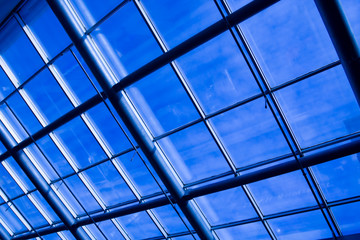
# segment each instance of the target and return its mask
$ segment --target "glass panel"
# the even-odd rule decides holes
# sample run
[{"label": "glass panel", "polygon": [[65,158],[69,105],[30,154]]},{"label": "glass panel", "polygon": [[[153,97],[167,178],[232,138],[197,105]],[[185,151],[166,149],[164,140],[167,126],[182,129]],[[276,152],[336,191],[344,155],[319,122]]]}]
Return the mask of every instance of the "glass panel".
[{"label": "glass panel", "polygon": [[59,238],[61,237],[56,233],[52,233],[54,234],[50,234],[48,235],[42,236],[43,239],[48,240],[59,240],[63,238]]},{"label": "glass panel", "polygon": [[57,215],[47,202],[43,197],[38,191],[36,191],[32,193],[31,194],[37,202],[38,202],[42,209],[46,210],[45,211],[51,219],[53,221],[60,221],[59,217]]},{"label": "glass panel", "polygon": [[9,165],[14,172],[20,179],[21,181],[25,186],[27,190],[31,190],[35,189],[35,187],[29,179],[24,172],[17,163],[11,156],[10,158],[6,159],[3,164],[5,163]]},{"label": "glass panel", "polygon": [[83,168],[95,163],[100,160],[107,158],[104,152],[82,120],[78,117],[64,125],[58,129],[53,132],[61,139],[63,143],[66,143],[66,147],[72,158],[74,160],[78,167]]},{"label": "glass panel", "polygon": [[47,221],[45,219],[40,213],[29,199],[27,196],[25,196],[20,198],[13,201],[14,204],[34,229],[35,228],[42,226],[48,225]]},{"label": "glass panel", "polygon": [[[62,181],[61,181],[59,182],[54,183],[54,188],[55,186],[56,191],[60,192],[64,199],[71,207],[76,213],[78,215],[84,214],[85,213],[83,208],[79,203],[67,186],[72,187]],[[92,203],[95,201],[91,196],[88,200],[89,200],[89,203],[95,206],[97,205]],[[77,191],[81,191],[85,188],[84,187],[83,185],[80,185],[80,187],[78,190],[74,189]],[[76,179],[74,180],[69,181],[72,182],[76,182],[76,183],[80,180]],[[88,192],[83,192],[84,195],[88,194],[86,193]]]},{"label": "glass panel", "polygon": [[187,79],[198,98],[206,113],[210,113],[249,97],[259,92],[259,89],[235,42],[229,32],[224,33],[187,54],[177,60]]},{"label": "glass panel", "polygon": [[248,185],[262,212],[266,215],[284,211],[291,210],[304,207],[312,206],[316,206],[316,202],[314,197],[306,181],[300,171],[296,171],[257,182]]},{"label": "glass panel", "polygon": [[331,208],[332,211],[338,223],[343,234],[346,235],[355,234],[360,233],[360,202],[356,202],[354,203],[348,204],[335,207]]},{"label": "glass panel", "polygon": [[313,0],[305,0],[301,1],[295,0],[285,0],[277,3],[244,22],[240,24],[251,47],[258,60],[260,65],[271,85],[277,85],[337,60],[337,56],[317,9]]},{"label": "glass panel", "polygon": [[0,54],[7,64],[19,82],[22,83],[26,80],[40,68],[44,64],[40,57],[35,50],[25,34],[14,18],[11,18],[9,22],[1,29],[0,34],[0,40],[1,44],[0,49]]},{"label": "glass panel", "polygon": [[30,28],[32,32],[35,36],[37,40],[44,48],[48,57],[51,59],[54,57],[68,45],[71,43],[70,39],[65,32],[61,25],[52,11],[45,1],[30,1],[23,6],[19,12],[24,21]]},{"label": "glass panel", "polygon": [[356,0],[340,0],[341,5],[343,10],[350,25],[352,31],[356,40],[357,40],[357,44],[360,45],[360,14],[359,16],[360,8],[360,2]]},{"label": "glass panel", "polygon": [[92,234],[93,236],[93,238],[94,236],[96,240],[103,240],[103,239],[105,240],[106,238],[104,236],[95,225],[96,224],[89,224],[91,225],[86,225],[86,228],[88,228]]},{"label": "glass panel", "polygon": [[13,85],[1,67],[0,69],[0,101],[4,99],[6,97],[15,89]]},{"label": "glass panel", "polygon": [[250,202],[242,189],[243,188],[234,188],[232,189],[196,198],[196,201],[212,226],[226,223],[248,219],[257,217],[256,213]]},{"label": "glass panel", "polygon": [[228,3],[233,11],[237,10],[238,9],[251,2],[253,1],[251,0],[227,0]]},{"label": "glass panel", "polygon": [[316,239],[329,238],[333,236],[324,218],[319,210],[316,211],[308,212],[289,216],[273,219],[268,221],[278,239],[300,239],[298,240],[307,239]]},{"label": "glass panel", "polygon": [[240,235],[242,239],[250,240],[252,239],[257,240],[267,240],[271,239],[271,238],[264,227],[262,223],[258,222],[254,223],[252,223],[228,228],[220,229],[215,231],[220,238],[221,239],[231,240],[235,240],[239,238]]},{"label": "glass panel", "polygon": [[171,205],[167,205],[162,207],[156,208],[152,210],[157,216],[160,221],[167,232],[167,233],[172,234],[182,232],[186,232],[188,231],[186,227],[182,221],[179,216]]},{"label": "glass panel", "polygon": [[[7,205],[0,205],[0,217],[3,221],[7,223],[7,224],[13,232],[17,233],[20,232],[28,230],[26,228],[20,220],[15,214],[11,208]],[[3,186],[2,183],[1,186]]]},{"label": "glass panel", "polygon": [[353,155],[311,167],[328,201],[334,201],[346,198],[348,198],[360,195],[360,190],[359,186],[360,180],[360,154]]},{"label": "glass panel", "polygon": [[[107,59],[113,70],[118,75],[116,76],[120,79],[132,72],[157,56],[161,54],[160,49],[151,34],[143,20],[139,14],[133,3],[128,3],[117,12],[92,33],[93,36],[98,44],[100,49]],[[119,31],[114,31],[115,27]]]},{"label": "glass panel", "polygon": [[119,240],[121,239],[125,239],[121,234],[117,228],[115,226],[112,221],[108,220],[107,221],[103,221],[98,223],[98,225],[101,230],[108,239],[115,239]]},{"label": "glass panel", "polygon": [[276,93],[279,101],[290,124],[301,146],[306,147],[317,144],[317,143],[339,137],[360,130],[360,111],[346,77],[342,67],[338,67],[328,70],[291,86],[283,89]]},{"label": "glass panel", "polygon": [[3,166],[4,165],[0,164],[0,186],[2,190],[6,193],[7,197],[12,198],[13,198],[22,194],[23,194],[23,191],[21,189],[11,176]]},{"label": "glass panel", "polygon": [[261,98],[224,113],[211,119],[213,126],[236,165],[238,167],[242,167],[275,157],[290,153],[290,150],[281,131],[276,122],[272,114],[270,109],[265,107],[265,100]]},{"label": "glass panel", "polygon": [[135,199],[135,197],[129,188],[120,175],[113,166],[111,162],[106,162],[90,169],[84,172],[91,184],[104,202],[108,206],[114,205],[118,203],[121,203],[126,201]]},{"label": "glass panel", "polygon": [[147,124],[151,131],[156,136],[183,125],[200,117],[197,112],[186,93],[179,80],[174,73],[170,66],[166,66],[129,87],[127,92],[139,111],[144,120]]},{"label": "glass panel", "polygon": [[216,6],[212,1],[206,0],[199,0],[195,1],[189,0],[182,1],[162,0],[144,0],[142,1],[150,15],[151,16],[160,32],[171,47],[175,47],[175,46],[209,26],[216,21],[221,19],[221,15],[217,10]]},{"label": "glass panel", "polygon": [[184,182],[187,183],[225,172],[230,170],[230,169],[217,146],[203,123],[200,123],[181,131],[160,140],[159,143],[166,154],[169,160],[173,165]]}]

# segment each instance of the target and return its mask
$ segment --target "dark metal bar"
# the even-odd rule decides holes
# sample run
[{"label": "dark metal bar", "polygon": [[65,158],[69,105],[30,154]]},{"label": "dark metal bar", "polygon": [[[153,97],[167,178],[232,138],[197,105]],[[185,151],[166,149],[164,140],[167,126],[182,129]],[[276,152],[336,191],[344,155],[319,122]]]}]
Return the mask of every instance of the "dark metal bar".
[{"label": "dark metal bar", "polygon": [[89,239],[87,235],[82,228],[74,228],[75,220],[69,211],[50,187],[23,151],[12,151],[12,147],[15,143],[12,137],[2,124],[0,124],[0,141],[15,160],[26,175],[32,183],[41,194],[47,202],[69,230],[70,230],[77,239]]},{"label": "dark metal bar", "polygon": [[360,50],[357,44],[352,31],[344,13],[338,0],[315,0],[315,2],[329,34],[336,51],[342,64],[351,86],[358,103],[360,106]]}]

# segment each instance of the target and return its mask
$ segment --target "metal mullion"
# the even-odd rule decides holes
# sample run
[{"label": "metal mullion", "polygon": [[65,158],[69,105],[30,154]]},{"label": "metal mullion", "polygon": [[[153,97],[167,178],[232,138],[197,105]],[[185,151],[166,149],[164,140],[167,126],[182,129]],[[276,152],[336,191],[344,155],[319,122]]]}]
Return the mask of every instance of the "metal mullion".
[{"label": "metal mullion", "polygon": [[131,239],[128,235],[124,228],[122,226],[118,221],[118,220],[113,218],[112,220],[111,218],[111,221],[115,226],[120,233],[124,238],[126,240],[131,240]]},{"label": "metal mullion", "polygon": [[154,213],[152,210],[147,210],[145,211],[151,219],[155,225],[159,230],[165,239],[168,239],[168,234],[165,229],[164,227],[158,218]]}]

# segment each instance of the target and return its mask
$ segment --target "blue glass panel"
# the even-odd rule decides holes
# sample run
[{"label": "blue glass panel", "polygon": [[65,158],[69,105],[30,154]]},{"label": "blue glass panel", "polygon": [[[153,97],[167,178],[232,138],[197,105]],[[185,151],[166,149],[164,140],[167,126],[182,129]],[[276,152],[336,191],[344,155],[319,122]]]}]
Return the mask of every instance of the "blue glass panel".
[{"label": "blue glass panel", "polygon": [[356,202],[354,203],[348,204],[335,207],[331,208],[336,220],[339,225],[341,230],[344,235],[356,234],[360,233],[360,202]]},{"label": "blue glass panel", "polygon": [[66,147],[71,155],[73,160],[75,161],[78,167],[83,168],[100,160],[107,158],[106,154],[104,152],[82,120],[78,117],[64,125],[58,129],[53,132],[61,139],[63,143],[66,143]]},{"label": "blue glass panel", "polygon": [[[75,211],[77,215],[80,215],[85,213],[84,210],[72,193],[69,189],[68,186],[70,187],[70,186],[62,181],[54,183],[55,188],[60,192],[64,199],[66,199],[66,200],[74,211]],[[96,205],[94,204],[93,203],[94,199],[91,197],[90,199],[89,197],[90,204]],[[78,191],[82,191],[84,188],[84,186],[81,186]],[[72,180],[72,182],[75,182],[75,180]],[[76,181],[78,181],[77,178]]]},{"label": "blue glass panel", "polygon": [[41,72],[24,87],[24,89],[29,95],[38,108],[46,118],[49,123],[55,120],[72,109],[73,108],[70,102],[48,69],[46,69]]},{"label": "blue glass panel", "polygon": [[247,240],[252,240],[250,239],[257,240],[268,240],[272,238],[269,235],[261,222],[255,222],[257,223],[253,223],[242,225],[237,226],[229,228],[220,229],[215,231],[220,238],[221,239],[231,240],[235,240],[239,238],[240,237]]},{"label": "blue glass panel", "polygon": [[53,222],[54,221],[60,221],[59,217],[57,215],[47,202],[43,197],[38,191],[36,191],[32,193],[31,194],[39,204],[46,212]]},{"label": "blue glass panel", "polygon": [[98,223],[98,227],[101,229],[105,236],[109,239],[116,239],[121,240],[119,239],[124,239],[124,238],[119,231],[112,222],[113,221],[108,220],[107,221],[103,221]]},{"label": "blue glass panel", "polygon": [[[99,27],[92,34],[100,49],[107,59],[113,70],[117,75],[119,79],[120,79],[132,72],[157,56],[161,54],[160,49],[134,5],[131,2],[123,7]],[[117,28],[117,32],[113,30]]]},{"label": "blue glass panel", "polygon": [[179,80],[173,71],[170,66],[166,66],[129,87],[127,92],[132,100],[135,104],[143,118],[154,135],[158,135],[183,125],[200,117],[197,112],[186,93]]},{"label": "blue glass panel", "polygon": [[120,175],[115,168],[110,162],[106,162],[90,169],[84,172],[87,178],[96,191],[107,206],[115,205],[115,204],[135,199],[135,197]]},{"label": "blue glass panel", "polygon": [[77,175],[64,179],[71,192],[75,195],[76,199],[80,202],[87,212],[101,209],[99,204],[96,201],[89,191]]},{"label": "blue glass panel", "polygon": [[56,233],[54,233],[52,234],[47,235],[41,237],[44,239],[47,240],[60,240],[61,239],[60,236]]},{"label": "blue glass panel", "polygon": [[62,176],[73,173],[74,172],[73,170],[65,158],[61,153],[54,143],[51,139],[50,137],[46,136],[37,141],[37,143],[39,147],[44,154],[45,156],[60,175]]},{"label": "blue glass panel", "polygon": [[20,198],[13,201],[14,204],[22,214],[32,227],[36,228],[37,227],[48,225],[47,221],[45,219],[37,209],[27,196],[25,196]]},{"label": "blue glass panel", "polygon": [[128,149],[131,148],[131,145],[118,124],[117,123],[106,107],[105,104],[101,103],[88,111],[87,114],[92,120],[102,137],[105,142],[110,149],[112,154],[115,154]]},{"label": "blue glass panel", "polygon": [[80,101],[80,103],[84,102],[95,95],[97,93],[89,80],[70,51],[68,51],[59,58],[53,63],[56,69],[61,76],[63,80],[65,80],[67,84]]},{"label": "blue glass panel", "polygon": [[142,195],[148,195],[160,191],[160,189],[148,170],[138,155],[134,152],[130,152],[115,159],[123,169],[125,169],[128,174],[129,177],[135,184]]},{"label": "blue glass panel", "polygon": [[1,67],[0,70],[0,101],[4,99],[6,97],[15,89],[14,86],[9,79]]},{"label": "blue glass panel", "polygon": [[184,182],[187,183],[222,173],[230,170],[230,169],[217,146],[206,127],[203,123],[200,123],[181,131],[160,140],[159,143],[170,161]]},{"label": "blue glass panel", "polygon": [[212,112],[258,93],[259,89],[236,44],[229,32],[226,32],[187,54],[177,60],[181,69],[182,69],[196,95],[197,95],[202,106],[207,113]]},{"label": "blue glass panel", "polygon": [[31,190],[35,189],[35,187],[23,171],[17,163],[12,157],[9,158],[4,161],[9,164],[11,168],[21,180],[22,182],[25,186],[27,190]]},{"label": "blue glass panel", "polygon": [[172,237],[172,240],[194,240],[195,237],[196,240],[200,239],[197,234],[192,234],[194,235],[188,235],[177,237]]},{"label": "blue glass panel", "polygon": [[238,9],[251,2],[253,1],[251,0],[227,0],[227,1],[230,6],[233,12],[234,11]]},{"label": "blue glass panel", "polygon": [[124,228],[130,237],[130,238],[135,239],[141,239],[162,236],[161,232],[160,232],[156,226],[152,221],[146,212],[140,212],[126,216],[118,218],[117,218]]},{"label": "blue glass panel", "polygon": [[153,209],[153,211],[158,217],[158,218],[167,232],[167,233],[171,234],[188,231],[186,227],[182,221],[179,216],[171,205],[166,205],[168,206],[165,206]]},{"label": "blue glass panel", "polygon": [[76,240],[72,233],[69,231],[62,231],[62,232],[65,236],[67,240]]},{"label": "blue glass panel", "polygon": [[52,11],[45,1],[30,1],[23,6],[19,12],[25,23],[25,24],[29,26],[32,32],[43,47],[46,52],[47,56],[51,59],[54,57],[68,45],[71,43],[70,39],[65,32],[61,25]]},{"label": "blue glass panel", "polygon": [[[16,133],[20,140],[23,140],[29,136],[16,118],[8,107],[4,104],[3,103],[0,107],[1,117],[4,118],[4,119],[0,120],[5,122],[5,120],[6,118],[6,122],[8,122]],[[1,122],[1,127],[2,125],[3,129],[6,129],[5,125]],[[17,142],[13,141],[12,143],[13,145]]]},{"label": "blue glass panel", "polygon": [[360,189],[359,185],[360,181],[360,154],[356,154],[332,161],[311,167],[314,172],[320,186],[328,201],[334,201],[342,199],[360,195]]},{"label": "blue glass panel", "polygon": [[26,231],[27,229],[15,214],[11,208],[7,205],[0,205],[0,218],[2,218],[2,220],[6,221],[6,222],[12,231],[16,233],[19,232]]},{"label": "blue glass panel", "polygon": [[1,44],[0,49],[0,53],[2,57],[10,68],[17,79],[21,83],[28,79],[37,70],[44,64],[40,57],[23,31],[14,18],[11,18],[9,22],[1,29],[0,34],[0,40]]},{"label": "blue glass panel", "polygon": [[0,186],[9,198],[13,198],[22,194],[24,193],[14,180],[4,167],[0,163]]},{"label": "blue glass panel", "polygon": [[338,67],[331,69],[279,91],[276,94],[286,116],[301,146],[306,147],[317,144],[317,143],[339,137],[360,130],[360,111],[342,67]]},{"label": "blue glass panel", "polygon": [[89,224],[91,225],[86,225],[86,229],[87,227],[95,238],[95,239],[100,240],[107,239],[104,236],[99,230],[95,224]]},{"label": "blue glass panel", "polygon": [[83,22],[86,26],[88,28],[92,26],[97,22],[109,12],[122,2],[123,1],[115,0],[109,0],[101,2],[100,1],[82,0],[71,0],[72,5],[74,6],[77,12],[80,16]]},{"label": "blue glass panel", "polygon": [[144,0],[142,1],[158,29],[171,48],[175,46],[209,26],[216,21],[221,19],[221,16],[216,7],[213,1],[205,0],[199,0],[195,1],[189,0],[182,1],[160,0]]},{"label": "blue glass panel", "polygon": [[253,218],[257,217],[256,213],[250,202],[242,189],[243,188],[234,188],[232,189],[196,198],[196,200],[202,211],[205,215],[211,225],[216,225],[221,224]]},{"label": "blue glass panel", "polygon": [[313,0],[305,0],[301,1],[295,0],[285,0],[277,3],[244,22],[241,26],[244,33],[265,74],[271,85],[277,85],[318,68],[333,61],[337,60],[337,56],[317,9]]},{"label": "blue glass panel", "polygon": [[224,113],[211,119],[214,128],[237,167],[242,167],[275,157],[290,153],[290,150],[283,135],[274,118],[270,109],[265,107],[265,100],[261,98]]},{"label": "blue glass panel", "polygon": [[357,40],[357,44],[360,45],[360,14],[359,16],[360,8],[360,2],[356,0],[340,0],[341,5],[344,12],[350,25],[352,31],[356,40]]},{"label": "blue glass panel", "polygon": [[323,216],[319,210],[315,211],[309,212],[273,219],[268,221],[273,230],[273,231],[279,240],[284,239],[300,240],[307,239],[316,239],[329,238],[333,236]]},{"label": "blue glass panel", "polygon": [[250,189],[260,208],[265,215],[310,206],[316,206],[316,201],[305,179],[300,171],[296,171],[257,182],[248,185]]}]

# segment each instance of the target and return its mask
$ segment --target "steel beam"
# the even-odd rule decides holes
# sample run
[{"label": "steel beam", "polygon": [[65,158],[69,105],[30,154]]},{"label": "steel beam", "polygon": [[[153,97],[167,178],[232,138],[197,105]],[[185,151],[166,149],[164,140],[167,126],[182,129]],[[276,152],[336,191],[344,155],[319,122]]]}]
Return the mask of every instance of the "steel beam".
[{"label": "steel beam", "polygon": [[331,39],[337,53],[353,90],[355,96],[359,105],[360,105],[360,50],[357,44],[353,33],[341,7],[339,0],[315,0],[315,2]]},{"label": "steel beam", "polygon": [[89,239],[87,235],[82,228],[74,228],[75,220],[69,211],[61,201],[42,176],[23,151],[11,151],[12,147],[16,144],[9,132],[5,128],[1,123],[0,126],[0,141],[10,153],[11,155],[32,183],[52,208],[57,215],[65,225],[73,234],[76,238],[82,240]]}]

